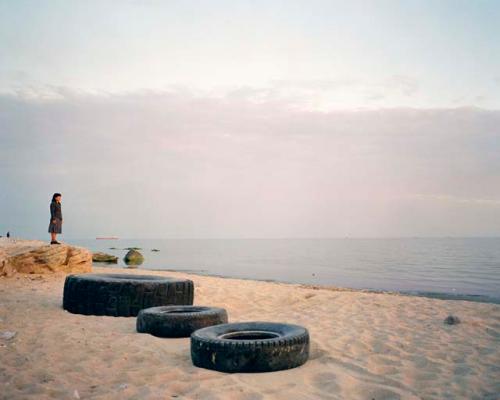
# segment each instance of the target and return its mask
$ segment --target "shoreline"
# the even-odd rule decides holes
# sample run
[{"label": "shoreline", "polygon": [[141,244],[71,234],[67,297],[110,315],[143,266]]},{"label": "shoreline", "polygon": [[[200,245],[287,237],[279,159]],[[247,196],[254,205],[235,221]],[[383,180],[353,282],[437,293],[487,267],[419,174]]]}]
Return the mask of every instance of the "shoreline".
[{"label": "shoreline", "polygon": [[[283,284],[302,286],[306,288],[317,288],[334,291],[348,291],[370,293],[378,293],[414,297],[419,297],[444,300],[459,301],[467,301],[479,303],[494,304],[500,304],[500,296],[496,297],[490,295],[480,294],[441,292],[436,292],[425,290],[399,290],[368,288],[360,288],[345,286],[338,286],[330,284],[303,283],[277,279],[261,279],[253,277],[245,277],[210,273],[209,270],[183,269],[170,268],[164,269],[149,267],[145,268],[138,265],[138,269],[142,271],[169,271],[202,276],[208,276],[226,279],[237,279],[264,282],[271,282]],[[10,239],[6,238],[0,238],[0,252],[11,245],[10,252],[14,254],[25,251],[28,248],[48,244],[44,241],[33,239],[28,240],[19,238],[11,237]],[[120,263],[116,264],[96,263],[95,261],[92,265],[98,268],[119,268],[123,270],[128,270],[127,266]]]},{"label": "shoreline", "polygon": [[[271,373],[249,374],[226,374],[194,367],[190,360],[189,339],[164,339],[136,333],[135,318],[77,315],[62,310],[62,290],[66,274],[24,275],[0,279],[0,332],[17,332],[11,340],[0,339],[0,398],[39,400],[58,398],[107,399],[139,398],[149,400],[168,398],[226,400],[272,400],[324,398],[333,399],[454,399],[492,398],[500,389],[497,377],[500,354],[500,306],[494,304],[443,300],[368,292],[305,287],[300,285],[197,275],[178,272],[104,267],[94,267],[93,273],[147,274],[188,278],[195,282],[195,304],[226,308],[231,323],[256,320],[294,323],[307,327],[311,336],[311,351],[309,361],[299,368]],[[461,323],[451,326],[442,323],[449,314],[459,316]]]},{"label": "shoreline", "polygon": [[419,297],[441,300],[458,301],[468,301],[477,303],[494,304],[500,304],[500,298],[483,295],[467,294],[455,294],[443,292],[400,291],[377,289],[342,287],[331,285],[326,285],[308,284],[285,281],[269,279],[263,279],[228,276],[206,273],[206,274],[193,270],[181,270],[170,268],[166,269],[148,268],[130,268],[118,266],[109,263],[110,267],[105,266],[104,263],[98,263],[94,262],[93,266],[99,268],[114,268],[126,270],[154,271],[159,272],[173,272],[196,276],[205,276],[226,279],[231,279],[248,281],[265,282],[296,286],[311,289],[367,293],[395,295],[396,296]]},{"label": "shoreline", "polygon": [[[166,269],[206,275],[314,285],[330,286],[363,290],[397,292],[406,295],[448,299],[456,299],[500,304],[500,282],[496,260],[500,259],[500,243],[497,237],[487,241],[483,238],[476,238],[479,242],[466,239],[451,242],[445,238],[436,242],[432,239],[412,240],[394,239],[390,241],[356,240],[347,247],[337,240],[324,239],[304,240],[224,240],[122,239],[103,243],[90,239],[75,240],[71,243],[111,254],[120,258],[124,256],[123,248],[140,247],[145,257],[144,264],[139,267],[151,270]],[[118,266],[126,267],[120,260]],[[154,248],[161,252],[149,252]]]}]

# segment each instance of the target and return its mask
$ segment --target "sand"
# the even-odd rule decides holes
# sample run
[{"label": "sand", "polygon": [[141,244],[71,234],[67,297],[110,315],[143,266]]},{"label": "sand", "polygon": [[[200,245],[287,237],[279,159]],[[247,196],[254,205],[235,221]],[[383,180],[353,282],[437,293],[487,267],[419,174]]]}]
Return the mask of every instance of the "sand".
[{"label": "sand", "polygon": [[[146,271],[151,274],[191,278],[196,283],[195,304],[226,307],[232,322],[253,320],[289,322],[306,326],[311,333],[312,347],[310,359],[304,366],[292,370],[255,374],[227,374],[196,368],[191,364],[188,339],[163,339],[135,332],[135,318],[121,318],[73,315],[61,309],[64,274],[22,276],[0,279],[0,332],[17,331],[15,338],[0,340],[0,399],[217,399],[238,400],[285,399],[497,399],[500,392],[500,305],[450,301],[386,294],[306,288],[294,285],[189,275],[180,273]],[[451,327],[442,321],[450,314],[458,315],[462,322]],[[123,269],[95,268],[96,273],[118,272]],[[129,273],[146,273],[142,270],[128,270]]]}]

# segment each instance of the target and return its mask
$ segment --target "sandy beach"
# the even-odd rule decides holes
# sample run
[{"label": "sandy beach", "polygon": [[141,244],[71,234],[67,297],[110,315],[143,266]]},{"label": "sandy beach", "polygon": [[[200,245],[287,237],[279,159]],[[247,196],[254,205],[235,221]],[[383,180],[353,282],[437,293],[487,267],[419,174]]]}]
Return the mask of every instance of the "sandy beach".
[{"label": "sandy beach", "polygon": [[322,1],[0,0],[0,400],[500,400],[500,0],[338,0]]},{"label": "sandy beach", "polygon": [[[191,364],[188,339],[163,339],[135,332],[135,318],[121,318],[73,315],[61,308],[64,274],[42,275],[21,275],[0,279],[0,332],[17,331],[13,339],[0,339],[0,399],[169,399],[246,399],[494,399],[500,391],[499,369],[500,359],[500,305],[458,301],[447,301],[387,294],[307,288],[295,285],[146,271],[152,274],[191,278],[196,283],[195,304],[226,307],[231,322],[254,320],[291,322],[306,326],[311,333],[312,349],[310,360],[300,368],[279,372],[255,374],[226,374],[196,368]],[[449,314],[458,315],[462,322],[451,327],[442,323]],[[124,271],[104,267],[94,269],[98,273]],[[130,274],[145,273],[140,270],[127,270]]]}]

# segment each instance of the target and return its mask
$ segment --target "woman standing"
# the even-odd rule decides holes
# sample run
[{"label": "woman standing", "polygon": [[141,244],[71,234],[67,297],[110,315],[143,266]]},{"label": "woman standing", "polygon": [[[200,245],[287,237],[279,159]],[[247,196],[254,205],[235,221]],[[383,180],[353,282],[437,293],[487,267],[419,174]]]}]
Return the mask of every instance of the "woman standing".
[{"label": "woman standing", "polygon": [[49,226],[48,231],[51,235],[51,244],[61,244],[56,239],[56,235],[62,233],[62,223],[63,221],[61,207],[61,199],[62,195],[59,193],[54,193],[50,206],[51,219]]}]

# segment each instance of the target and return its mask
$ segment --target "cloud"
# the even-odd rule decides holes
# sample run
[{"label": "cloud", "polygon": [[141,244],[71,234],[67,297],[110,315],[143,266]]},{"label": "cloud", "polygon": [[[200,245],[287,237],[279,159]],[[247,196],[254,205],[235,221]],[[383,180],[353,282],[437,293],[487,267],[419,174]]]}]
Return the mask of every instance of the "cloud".
[{"label": "cloud", "polygon": [[335,79],[286,80],[271,80],[270,86],[267,90],[268,95],[275,97],[286,98],[292,96],[310,109],[317,108],[323,110],[331,109],[333,104],[355,103],[359,103],[359,99],[364,99],[367,106],[376,106],[383,100],[389,98],[410,98],[417,94],[419,89],[419,83],[417,79],[413,77],[404,75],[391,75],[384,79],[380,80],[369,80],[364,78],[354,77],[347,77]]},{"label": "cloud", "polygon": [[[45,92],[27,96],[23,93],[0,96],[1,156],[0,228],[33,234],[45,231],[47,202],[53,191],[63,191],[68,235],[81,237],[102,234],[149,237],[194,237],[365,236],[498,234],[499,209],[486,201],[450,201],[454,199],[500,199],[500,112],[470,108],[448,109],[384,109],[318,112],[296,107],[296,102],[263,94],[257,89],[248,88],[223,96],[209,97],[182,87],[173,87],[165,92],[146,91],[122,94],[77,92],[62,88],[49,88],[55,95],[48,96]],[[252,101],[252,92],[262,98]]]}]

